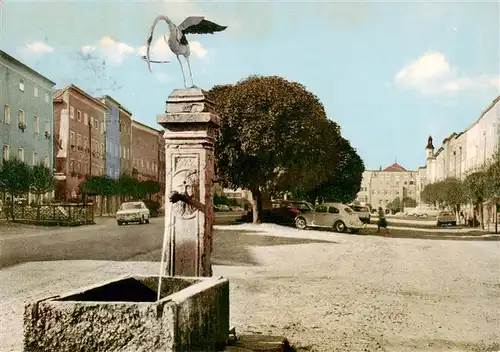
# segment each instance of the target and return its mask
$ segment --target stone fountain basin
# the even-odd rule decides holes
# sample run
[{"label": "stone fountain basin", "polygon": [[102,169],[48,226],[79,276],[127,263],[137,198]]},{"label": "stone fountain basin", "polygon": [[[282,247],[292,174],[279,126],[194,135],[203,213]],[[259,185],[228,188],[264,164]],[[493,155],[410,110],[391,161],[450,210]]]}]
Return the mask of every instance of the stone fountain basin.
[{"label": "stone fountain basin", "polygon": [[25,305],[24,318],[24,351],[42,352],[109,351],[148,351],[217,351],[224,347],[229,329],[229,280],[221,277],[163,277],[160,300],[157,299],[158,276],[125,276],[59,296],[51,297]]}]

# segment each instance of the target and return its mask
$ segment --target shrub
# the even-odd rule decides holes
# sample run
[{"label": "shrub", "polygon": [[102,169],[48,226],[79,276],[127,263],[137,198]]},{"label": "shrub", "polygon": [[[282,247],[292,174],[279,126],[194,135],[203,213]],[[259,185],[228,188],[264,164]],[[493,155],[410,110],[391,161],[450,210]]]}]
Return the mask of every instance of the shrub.
[{"label": "shrub", "polygon": [[151,217],[155,217],[158,216],[158,210],[160,209],[161,205],[158,201],[150,200],[151,199],[147,199],[143,201],[145,202],[144,203],[149,210],[150,211],[150,215]]}]

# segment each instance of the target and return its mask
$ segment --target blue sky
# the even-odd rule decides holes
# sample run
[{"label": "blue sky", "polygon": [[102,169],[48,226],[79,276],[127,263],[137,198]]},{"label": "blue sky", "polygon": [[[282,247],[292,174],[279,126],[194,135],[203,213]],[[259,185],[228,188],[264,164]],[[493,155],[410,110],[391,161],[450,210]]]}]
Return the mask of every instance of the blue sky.
[{"label": "blue sky", "polygon": [[463,130],[470,125],[499,93],[500,39],[499,6],[497,2],[325,2],[287,2],[143,1],[35,1],[0,0],[2,4],[1,48],[53,80],[59,88],[72,83],[94,95],[109,94],[134,113],[135,119],[156,126],[156,114],[164,112],[166,98],[173,89],[183,87],[180,67],[161,38],[167,29],[165,25],[157,27],[154,40],[153,60],[173,60],[170,64],[154,65],[152,75],[141,58],[151,22],[159,14],[167,15],[179,25],[186,16],[204,15],[207,19],[228,27],[227,31],[213,35],[190,35],[191,62],[196,85],[208,90],[215,84],[233,83],[252,74],[277,75],[303,84],[321,99],[329,118],[339,123],[345,136],[359,152],[369,170],[387,166],[396,160],[409,170],[425,164],[425,146],[428,135],[434,136],[436,146],[450,133]]}]

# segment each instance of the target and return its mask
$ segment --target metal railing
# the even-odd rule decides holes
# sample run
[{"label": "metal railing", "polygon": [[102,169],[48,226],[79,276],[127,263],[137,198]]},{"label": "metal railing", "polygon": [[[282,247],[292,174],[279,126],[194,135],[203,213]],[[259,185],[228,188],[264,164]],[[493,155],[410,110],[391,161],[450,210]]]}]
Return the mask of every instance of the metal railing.
[{"label": "metal railing", "polygon": [[94,218],[93,205],[91,204],[53,203],[55,204],[29,205],[14,204],[12,211],[13,215],[9,210],[9,219],[19,222],[48,225],[70,226],[74,226],[94,223]]}]

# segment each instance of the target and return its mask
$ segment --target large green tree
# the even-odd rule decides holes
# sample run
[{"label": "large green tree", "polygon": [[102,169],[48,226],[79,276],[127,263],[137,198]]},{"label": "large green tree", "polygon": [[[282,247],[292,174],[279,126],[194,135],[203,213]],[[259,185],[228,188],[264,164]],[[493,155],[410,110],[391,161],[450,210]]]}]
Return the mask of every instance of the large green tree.
[{"label": "large green tree", "polygon": [[252,76],[233,85],[215,86],[210,92],[211,98],[215,101],[221,120],[220,132],[216,144],[216,171],[220,184],[226,187],[235,189],[241,187],[251,190],[254,198],[253,205],[254,222],[258,222],[262,205],[262,192],[278,193],[289,189],[293,186],[308,189],[323,180],[321,172],[315,172],[324,150],[321,144],[321,132],[318,128],[318,121],[327,120],[323,106],[315,95],[309,92],[299,83],[291,82],[279,77],[262,77]]},{"label": "large green tree", "polygon": [[430,183],[426,185],[425,185],[424,189],[421,192],[421,199],[426,203],[436,206],[438,205],[438,197],[439,199],[438,192],[438,188],[435,183]]},{"label": "large green tree", "polygon": [[84,181],[80,185],[80,189],[83,194],[87,196],[100,196],[100,215],[103,216],[104,203],[105,197],[110,196],[116,194],[117,184],[115,180],[107,176],[90,176]]},{"label": "large green tree", "polygon": [[350,145],[349,141],[336,134],[332,131],[330,135],[324,139],[324,146],[325,150],[316,167],[321,177],[321,172],[325,172],[326,176],[323,182],[305,192],[309,201],[314,201],[320,198],[325,201],[348,203],[352,202],[360,190],[362,175],[365,169],[364,163],[354,148]]},{"label": "large green tree", "polygon": [[[495,206],[495,212],[494,210],[495,217],[497,217],[497,213],[500,206],[500,151],[494,154],[487,166],[485,171],[487,183],[485,189],[485,195],[486,199],[492,201]],[[495,221],[495,232],[498,232],[498,218]]]},{"label": "large green tree", "polygon": [[55,184],[55,180],[53,175],[50,169],[46,167],[42,164],[36,165],[32,168],[30,189],[31,193],[35,194],[36,198],[36,203],[38,204],[41,196],[45,194],[54,190]]},{"label": "large green tree", "polygon": [[14,211],[13,213],[14,198],[27,194],[29,192],[32,179],[32,171],[30,167],[19,159],[13,159],[4,161],[0,171],[0,184],[3,190],[10,195],[10,209],[9,213],[14,221]]}]

